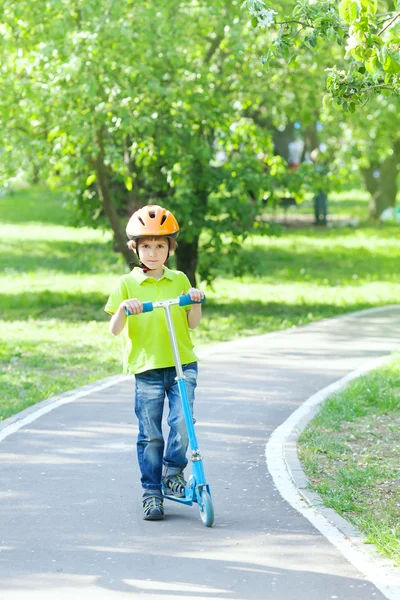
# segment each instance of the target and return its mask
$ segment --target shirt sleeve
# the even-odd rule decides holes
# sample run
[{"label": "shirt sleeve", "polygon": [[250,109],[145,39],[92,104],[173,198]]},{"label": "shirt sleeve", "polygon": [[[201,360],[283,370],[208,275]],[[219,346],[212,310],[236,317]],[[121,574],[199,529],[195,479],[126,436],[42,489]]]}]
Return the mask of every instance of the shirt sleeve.
[{"label": "shirt sleeve", "polygon": [[111,315],[115,314],[119,307],[122,301],[128,299],[128,295],[126,286],[123,280],[124,279],[120,279],[117,286],[111,293],[106,304],[104,309],[107,313]]}]

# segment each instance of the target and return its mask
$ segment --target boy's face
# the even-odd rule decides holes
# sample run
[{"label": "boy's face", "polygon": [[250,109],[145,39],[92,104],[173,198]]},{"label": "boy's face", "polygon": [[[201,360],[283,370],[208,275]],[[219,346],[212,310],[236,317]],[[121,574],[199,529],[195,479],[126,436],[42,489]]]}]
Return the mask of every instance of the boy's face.
[{"label": "boy's face", "polygon": [[167,238],[142,238],[138,240],[137,248],[140,261],[150,270],[161,270],[168,256],[169,246]]}]

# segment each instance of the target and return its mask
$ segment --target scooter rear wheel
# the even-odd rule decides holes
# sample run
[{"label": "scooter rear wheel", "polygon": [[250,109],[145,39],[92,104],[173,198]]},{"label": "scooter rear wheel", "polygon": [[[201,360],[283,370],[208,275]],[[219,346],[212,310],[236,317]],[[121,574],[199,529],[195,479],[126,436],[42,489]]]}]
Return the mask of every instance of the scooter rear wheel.
[{"label": "scooter rear wheel", "polygon": [[201,503],[199,503],[200,516],[202,521],[205,526],[210,527],[214,524],[214,510],[212,500],[210,495],[206,490],[202,490],[201,495]]}]

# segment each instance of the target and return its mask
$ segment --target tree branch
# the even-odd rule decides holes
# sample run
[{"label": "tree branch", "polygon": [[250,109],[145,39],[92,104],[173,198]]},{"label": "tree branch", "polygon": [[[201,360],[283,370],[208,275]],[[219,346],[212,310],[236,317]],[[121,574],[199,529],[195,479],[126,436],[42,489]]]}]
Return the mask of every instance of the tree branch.
[{"label": "tree branch", "polygon": [[114,0],[109,0],[109,4],[104,14],[102,19],[98,24],[95,29],[94,31],[96,34],[105,22],[111,11]]},{"label": "tree branch", "polygon": [[280,26],[284,25],[293,24],[298,24],[302,26],[303,28],[306,27],[315,28],[315,27],[312,23],[308,24],[297,20],[287,20],[289,21],[277,22],[275,23]]},{"label": "tree branch", "polygon": [[220,45],[223,39],[224,39],[224,35],[222,34],[223,35],[220,34],[215,37],[209,48],[207,52],[204,60],[204,64],[205,64],[209,63],[212,57]]},{"label": "tree branch", "polygon": [[392,86],[385,84],[380,84],[378,85],[370,86],[363,89],[352,92],[347,95],[350,96],[354,95],[375,89],[380,88],[388,89],[392,90],[393,89]]},{"label": "tree branch", "polygon": [[400,12],[393,17],[385,27],[381,29],[381,30],[377,35],[379,36],[383,34],[400,16]]}]

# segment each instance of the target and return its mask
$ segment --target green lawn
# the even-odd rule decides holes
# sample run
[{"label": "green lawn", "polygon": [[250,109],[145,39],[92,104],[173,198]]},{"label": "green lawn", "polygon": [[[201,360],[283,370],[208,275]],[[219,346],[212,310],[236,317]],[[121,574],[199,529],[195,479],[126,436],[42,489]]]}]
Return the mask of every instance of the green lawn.
[{"label": "green lawn", "polygon": [[[338,219],[358,219],[365,222],[368,218],[368,202],[369,196],[366,191],[355,190],[351,190],[345,193],[329,193],[328,198],[328,216]],[[311,197],[294,208],[289,209],[291,215],[309,215],[313,216],[313,202]]]},{"label": "green lawn", "polygon": [[[102,308],[117,278],[127,270],[121,258],[112,251],[110,234],[99,230],[81,229],[66,226],[68,216],[60,194],[36,188],[22,191],[0,198],[0,300],[1,322],[0,371],[0,420],[43,398],[112,374],[120,372],[120,340],[108,334],[107,318]],[[400,227],[393,225],[335,229],[313,228],[291,229],[276,237],[254,236],[246,242],[241,255],[249,273],[241,278],[232,277],[228,260],[220,260],[220,271],[212,289],[206,289],[208,299],[201,325],[193,334],[197,346],[299,325],[345,312],[399,302]],[[353,192],[349,197],[347,210],[359,211],[362,204],[367,215],[367,201],[364,194]],[[336,197],[339,204],[347,201],[342,197]],[[334,198],[330,210],[334,212]]]},{"label": "green lawn", "polygon": [[400,468],[398,458],[400,443],[400,356],[396,356],[390,364],[353,382],[344,390],[327,399],[316,418],[310,423],[299,439],[299,454],[312,486],[321,496],[325,505],[331,507],[353,523],[365,535],[368,542],[375,544],[382,553],[391,558],[400,566]]}]

